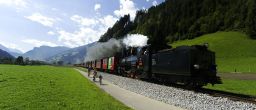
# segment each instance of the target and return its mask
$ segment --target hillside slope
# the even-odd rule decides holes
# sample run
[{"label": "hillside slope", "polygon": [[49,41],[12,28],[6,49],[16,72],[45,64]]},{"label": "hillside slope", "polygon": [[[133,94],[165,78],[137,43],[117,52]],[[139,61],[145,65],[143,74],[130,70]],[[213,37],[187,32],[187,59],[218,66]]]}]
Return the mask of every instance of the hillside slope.
[{"label": "hillside slope", "polygon": [[178,40],[187,39],[192,39],[199,36],[206,34],[213,33],[220,31],[235,31],[244,32],[252,38],[256,38],[256,0],[164,0],[166,1],[156,6],[152,6],[152,7],[146,10],[141,10],[137,12],[134,21],[130,20],[128,16],[121,17],[113,26],[112,28],[109,28],[107,32],[103,35],[99,41],[103,42],[109,39],[114,38],[121,38],[128,33],[137,33],[145,35],[149,37],[148,43],[152,45],[152,48],[159,49],[165,48],[166,43],[169,41],[173,42]]},{"label": "hillside slope", "polygon": [[7,52],[1,49],[0,50],[0,59],[5,58],[15,58]]},{"label": "hillside slope", "polygon": [[48,61],[50,63],[55,63],[59,61],[63,61],[63,64],[76,64],[81,63],[83,62],[87,52],[87,48],[92,46],[96,43],[92,43],[90,44],[89,44],[82,46],[74,48],[68,50],[55,55],[48,58],[45,60]]},{"label": "hillside slope", "polygon": [[50,57],[65,51],[71,49],[69,48],[60,46],[56,47],[42,46],[38,47],[36,47],[33,49],[27,52],[22,55],[24,57],[28,57],[33,60],[39,60],[43,61]]},{"label": "hillside slope", "polygon": [[256,53],[255,55],[256,49],[256,40],[253,40],[249,38],[249,36],[239,32],[216,32],[218,33],[209,34],[201,36],[192,40],[188,40],[178,41],[172,44],[169,44],[175,47],[181,45],[191,45],[198,44],[209,43],[209,49],[215,52],[216,52],[216,60],[219,73],[220,72],[256,72]]},{"label": "hillside slope", "polygon": [[0,64],[12,64],[12,63],[14,59],[14,57],[7,52],[1,49],[0,50]]},{"label": "hillside slope", "polygon": [[21,55],[22,53],[22,52],[16,49],[14,49],[8,48],[0,44],[0,49],[5,51],[12,55],[12,56],[17,57]]}]

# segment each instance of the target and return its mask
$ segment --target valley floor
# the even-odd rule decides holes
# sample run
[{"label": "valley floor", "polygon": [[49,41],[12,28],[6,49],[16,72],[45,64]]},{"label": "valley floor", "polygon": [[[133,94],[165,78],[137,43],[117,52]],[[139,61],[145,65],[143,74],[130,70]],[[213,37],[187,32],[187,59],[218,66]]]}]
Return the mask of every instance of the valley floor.
[{"label": "valley floor", "polygon": [[205,88],[217,90],[229,92],[234,93],[240,94],[253,96],[256,97],[256,74],[254,73],[219,73],[218,76],[220,76],[222,80],[223,84],[218,84],[213,86],[209,85],[208,84]]},{"label": "valley floor", "polygon": [[27,109],[25,110],[34,109],[50,110],[63,109],[70,109],[79,110],[77,109],[85,110],[129,110],[130,108],[126,106],[109,95],[97,87],[97,86],[86,79],[78,72],[72,68],[64,67],[42,66],[26,66],[4,65],[0,65],[0,109]]}]

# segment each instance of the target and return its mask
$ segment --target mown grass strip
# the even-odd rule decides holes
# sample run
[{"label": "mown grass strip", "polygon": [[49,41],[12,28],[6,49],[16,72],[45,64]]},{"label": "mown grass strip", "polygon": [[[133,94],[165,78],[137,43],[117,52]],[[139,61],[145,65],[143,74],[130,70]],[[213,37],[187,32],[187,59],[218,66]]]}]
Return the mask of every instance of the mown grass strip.
[{"label": "mown grass strip", "polygon": [[223,83],[224,84],[218,84],[214,86],[208,85],[204,87],[206,88],[216,90],[218,90],[228,92],[234,93],[247,95],[256,96],[256,81],[254,80],[242,80],[226,79],[222,79]]},{"label": "mown grass strip", "polygon": [[72,68],[59,67],[45,66],[24,66],[4,65],[0,65],[0,109],[39,109],[46,110],[67,109],[72,109],[76,110],[80,109],[85,110],[129,110],[130,108],[124,105],[110,96],[88,80],[86,79],[79,73]]}]

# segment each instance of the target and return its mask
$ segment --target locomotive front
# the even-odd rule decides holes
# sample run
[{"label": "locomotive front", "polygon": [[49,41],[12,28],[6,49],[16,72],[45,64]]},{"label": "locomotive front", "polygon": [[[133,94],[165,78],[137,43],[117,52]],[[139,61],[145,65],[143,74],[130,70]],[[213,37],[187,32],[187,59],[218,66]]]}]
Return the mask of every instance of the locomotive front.
[{"label": "locomotive front", "polygon": [[213,85],[214,84],[219,84],[221,83],[220,79],[217,75],[217,66],[215,60],[215,53],[211,51],[207,48],[207,45],[194,45],[196,46],[192,46],[192,57],[191,62],[193,66],[192,72],[191,72],[193,79],[197,80],[197,83],[201,83],[205,85],[205,84],[209,83]]}]

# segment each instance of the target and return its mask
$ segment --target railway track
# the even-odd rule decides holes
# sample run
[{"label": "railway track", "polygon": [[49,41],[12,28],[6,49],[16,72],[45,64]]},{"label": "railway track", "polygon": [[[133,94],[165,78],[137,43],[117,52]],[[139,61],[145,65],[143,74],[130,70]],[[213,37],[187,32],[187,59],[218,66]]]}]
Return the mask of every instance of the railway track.
[{"label": "railway track", "polygon": [[151,81],[143,80],[147,82],[163,85],[168,86],[169,86],[182,89],[193,91],[199,93],[209,94],[210,95],[214,97],[222,97],[227,98],[234,101],[239,101],[249,103],[256,104],[256,96],[253,96],[240,94],[228,92],[217,90],[208,89],[204,88],[188,88],[182,85],[175,84],[165,83],[157,81]]},{"label": "railway track", "polygon": [[210,95],[214,97],[224,97],[234,101],[240,101],[250,103],[256,104],[256,96],[245,95],[241,94],[226,92],[224,91],[214,90],[203,88],[201,88],[197,90],[193,90],[196,92],[205,93]]}]

